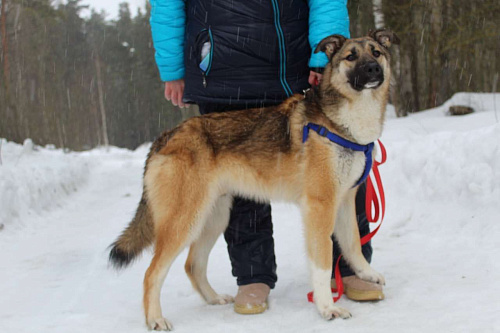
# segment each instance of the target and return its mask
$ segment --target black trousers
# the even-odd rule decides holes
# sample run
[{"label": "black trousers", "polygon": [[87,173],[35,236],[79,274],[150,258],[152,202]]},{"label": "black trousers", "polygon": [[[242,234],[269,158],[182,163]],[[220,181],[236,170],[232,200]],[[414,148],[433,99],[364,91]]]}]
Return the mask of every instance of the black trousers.
[{"label": "black trousers", "polygon": [[[253,283],[264,283],[274,288],[277,278],[276,270],[277,268],[274,247],[273,230],[271,214],[271,207],[269,203],[260,203],[240,197],[234,197],[229,224],[224,234],[232,267],[232,273],[237,279],[237,285],[245,285]],[[356,210],[359,230],[362,237],[370,232],[369,223],[366,218],[365,203],[366,185],[362,184],[359,189],[356,198]],[[213,104],[203,104],[199,106],[201,114],[238,110],[246,108],[241,106]],[[354,273],[342,258],[339,264],[342,277],[354,275]],[[362,247],[362,252],[368,262],[371,262],[372,250],[370,241]],[[341,253],[340,248],[333,236],[333,266]],[[331,276],[334,277],[334,271]]]}]

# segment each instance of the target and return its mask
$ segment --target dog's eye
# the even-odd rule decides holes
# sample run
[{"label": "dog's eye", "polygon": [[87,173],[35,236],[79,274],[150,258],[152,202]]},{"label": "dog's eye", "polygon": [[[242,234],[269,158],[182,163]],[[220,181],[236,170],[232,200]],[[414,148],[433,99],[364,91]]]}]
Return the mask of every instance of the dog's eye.
[{"label": "dog's eye", "polygon": [[349,61],[353,61],[356,60],[356,56],[353,54],[349,54],[351,55],[348,55],[345,59]]},{"label": "dog's eye", "polygon": [[376,50],[373,51],[373,56],[377,58],[381,55],[381,52]]}]

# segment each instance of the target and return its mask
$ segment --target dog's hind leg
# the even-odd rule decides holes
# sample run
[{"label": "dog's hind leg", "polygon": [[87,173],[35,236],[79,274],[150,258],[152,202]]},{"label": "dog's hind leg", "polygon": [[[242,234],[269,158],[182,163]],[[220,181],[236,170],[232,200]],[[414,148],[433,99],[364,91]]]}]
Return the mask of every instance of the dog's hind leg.
[{"label": "dog's hind leg", "polygon": [[372,268],[363,255],[361,249],[359,229],[356,217],[355,204],[356,189],[351,189],[345,198],[344,203],[339,209],[336,222],[334,235],[340,246],[344,259],[346,260],[357,276],[363,280],[380,284],[386,284],[383,276]]},{"label": "dog's hind leg", "polygon": [[172,326],[162,315],[160,297],[161,288],[172,263],[184,247],[188,246],[193,240],[197,238],[202,229],[213,203],[209,197],[207,187],[203,185],[193,168],[185,168],[184,162],[179,158],[157,156],[150,161],[144,179],[145,186],[147,193],[148,203],[153,220],[155,239],[154,255],[150,265],[146,272],[144,280],[144,296],[143,301],[147,325],[150,329],[159,330],[171,330]]},{"label": "dog's hind leg", "polygon": [[182,245],[169,244],[167,239],[162,236],[156,238],[155,253],[150,265],[145,275],[144,282],[144,298],[143,300],[146,318],[146,324],[150,330],[172,330],[173,327],[171,323],[162,316],[160,297],[161,288],[172,263],[182,249]]},{"label": "dog's hind leg", "polygon": [[156,235],[155,252],[151,263],[145,275],[144,282],[144,297],[143,301],[144,305],[147,326],[151,329],[158,330],[171,330],[172,326],[162,315],[160,300],[160,294],[162,286],[171,265],[180,252],[188,245],[202,229],[208,211],[208,207],[199,205],[191,205],[192,211],[180,211],[176,214],[167,215],[161,223],[156,229]]},{"label": "dog's hind leg", "polygon": [[204,227],[198,239],[191,245],[188,257],[185,264],[185,270],[192,283],[193,287],[205,300],[209,304],[226,304],[233,301],[233,296],[217,294],[210,285],[207,278],[207,265],[210,252],[216,241],[220,235],[228,225],[230,210],[232,203],[232,196],[226,195],[218,199],[211,213],[208,217]]}]

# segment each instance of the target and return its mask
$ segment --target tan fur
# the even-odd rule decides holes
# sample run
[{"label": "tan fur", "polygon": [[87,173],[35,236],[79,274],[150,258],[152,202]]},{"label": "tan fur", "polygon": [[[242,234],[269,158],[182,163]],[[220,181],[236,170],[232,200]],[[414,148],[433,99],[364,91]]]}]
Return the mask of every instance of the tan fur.
[{"label": "tan fur", "polygon": [[[356,189],[352,188],[364,170],[365,157],[362,152],[349,151],[312,132],[306,142],[302,143],[302,127],[309,122],[314,122],[350,140],[363,144],[375,141],[381,134],[388,93],[390,71],[387,52],[370,37],[348,40],[327,66],[318,96],[304,99],[301,95],[293,96],[277,107],[213,114],[188,120],[173,131],[162,135],[153,145],[146,164],[144,179],[144,195],[154,232],[154,256],[144,278],[144,305],[147,326],[151,329],[171,329],[172,325],[162,317],[160,302],[160,290],[171,264],[183,248],[191,246],[185,268],[194,288],[209,304],[223,304],[233,300],[230,296],[217,294],[209,284],[206,275],[208,255],[217,238],[227,227],[232,196],[240,195],[262,201],[282,200],[299,204],[304,220],[307,253],[311,263],[313,284],[318,310],[327,319],[339,316],[345,318],[351,316],[347,311],[334,305],[330,297],[328,272],[332,271],[332,234],[334,230],[346,258],[358,276],[373,282],[383,283],[383,277],[371,269],[361,253],[354,204]],[[379,88],[355,91],[346,84],[345,74],[352,65],[343,60],[346,51],[354,46],[363,57],[370,57],[372,48],[377,47],[384,55],[378,59],[386,78]]]}]

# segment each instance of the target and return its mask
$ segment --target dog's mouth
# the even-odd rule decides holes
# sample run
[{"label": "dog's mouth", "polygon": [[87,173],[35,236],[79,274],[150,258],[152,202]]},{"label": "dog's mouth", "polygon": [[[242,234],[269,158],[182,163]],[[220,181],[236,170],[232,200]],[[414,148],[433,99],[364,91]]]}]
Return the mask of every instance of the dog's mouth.
[{"label": "dog's mouth", "polygon": [[373,82],[369,82],[364,85],[364,88],[367,89],[374,89],[380,86],[381,85],[381,81],[375,81]]},{"label": "dog's mouth", "polygon": [[354,80],[349,80],[348,82],[354,90],[359,91],[361,91],[365,89],[376,89],[382,85],[383,81],[384,80],[380,80],[365,82],[360,82],[359,77],[355,77]]}]

